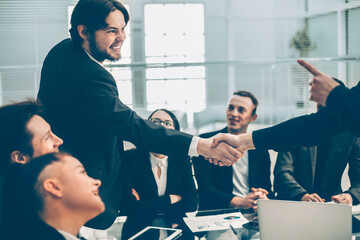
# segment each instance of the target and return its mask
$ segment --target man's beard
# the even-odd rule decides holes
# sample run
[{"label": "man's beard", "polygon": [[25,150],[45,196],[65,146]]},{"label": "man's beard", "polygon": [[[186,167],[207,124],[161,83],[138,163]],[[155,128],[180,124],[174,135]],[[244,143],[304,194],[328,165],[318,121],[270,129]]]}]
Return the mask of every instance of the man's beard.
[{"label": "man's beard", "polygon": [[113,62],[117,61],[121,59],[121,54],[119,58],[115,59],[110,56],[106,51],[102,52],[97,49],[99,49],[98,47],[94,36],[90,36],[92,37],[89,40],[89,45],[90,51],[92,55],[92,57],[98,61],[98,62],[102,62],[105,60],[109,60]]}]

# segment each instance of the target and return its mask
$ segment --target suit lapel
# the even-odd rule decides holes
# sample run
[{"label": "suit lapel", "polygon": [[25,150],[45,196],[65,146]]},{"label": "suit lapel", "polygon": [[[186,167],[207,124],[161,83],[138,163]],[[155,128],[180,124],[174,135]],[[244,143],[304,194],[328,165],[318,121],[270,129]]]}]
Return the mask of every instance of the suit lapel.
[{"label": "suit lapel", "polygon": [[254,162],[250,159],[257,159],[256,155],[255,157],[256,152],[252,150],[248,150],[248,172],[249,186],[250,188],[254,186],[255,184],[254,178],[253,178],[255,174],[252,173],[256,171],[255,170],[254,168],[256,167]]},{"label": "suit lapel", "polygon": [[316,163],[317,149],[316,145],[315,147],[312,147],[308,148],[308,152],[310,161],[310,167],[309,165],[310,169],[312,178],[312,190],[314,187],[315,173]]},{"label": "suit lapel", "polygon": [[179,174],[176,172],[180,170],[179,166],[178,168],[178,163],[175,158],[173,158],[169,157],[168,160],[167,177],[166,188],[165,193],[167,194],[171,193],[168,191],[170,191],[177,178],[179,177]]},{"label": "suit lapel", "polygon": [[158,189],[157,186],[152,170],[150,159],[149,152],[143,152],[145,153],[140,156],[142,160],[143,158],[144,160],[144,161],[139,168],[140,170],[141,168],[141,172],[140,174],[144,176],[145,181],[147,184],[151,192],[155,194],[157,197],[158,193]]},{"label": "suit lapel", "polygon": [[333,162],[328,160],[332,160],[334,156],[335,152],[339,149],[340,144],[343,140],[343,135],[338,136],[340,137],[334,137],[331,141],[329,145],[329,148],[327,156],[327,161],[325,166],[326,166],[331,162]]}]

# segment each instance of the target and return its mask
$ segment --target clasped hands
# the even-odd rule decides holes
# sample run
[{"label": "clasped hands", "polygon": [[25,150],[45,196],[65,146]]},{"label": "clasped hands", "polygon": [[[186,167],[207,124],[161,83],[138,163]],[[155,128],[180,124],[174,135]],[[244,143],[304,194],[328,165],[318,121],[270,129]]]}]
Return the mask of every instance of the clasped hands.
[{"label": "clasped hands", "polygon": [[267,197],[268,191],[264,189],[260,188],[251,188],[251,192],[245,197],[242,198],[237,196],[233,197],[230,203],[230,207],[245,209],[253,208],[254,211],[257,211],[257,200],[260,199],[268,199]]},{"label": "clasped hands", "polygon": [[220,133],[210,138],[206,139],[200,138],[198,146],[198,153],[203,156],[207,160],[215,165],[222,166],[229,166],[233,164],[241,158],[244,154],[246,150],[251,149],[255,149],[252,140],[252,134],[248,133],[239,135],[235,135],[226,133]]}]

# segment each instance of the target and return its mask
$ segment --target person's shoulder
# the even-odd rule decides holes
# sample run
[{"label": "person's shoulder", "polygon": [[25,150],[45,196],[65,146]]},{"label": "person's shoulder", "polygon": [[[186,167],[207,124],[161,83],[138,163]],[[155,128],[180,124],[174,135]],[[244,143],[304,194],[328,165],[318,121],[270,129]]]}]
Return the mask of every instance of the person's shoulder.
[{"label": "person's shoulder", "polygon": [[136,148],[134,149],[126,150],[124,153],[125,159],[128,161],[134,162],[133,159],[142,158],[143,158],[150,154],[149,153],[148,151]]},{"label": "person's shoulder", "polygon": [[53,54],[57,52],[58,51],[64,51],[66,49],[73,49],[73,44],[71,39],[69,38],[67,38],[63,40],[58,43],[50,50],[49,54]]},{"label": "person's shoulder", "polygon": [[221,133],[227,133],[226,128],[223,129],[214,131],[205,133],[199,135],[199,137],[204,138],[209,138],[216,135],[216,134]]},{"label": "person's shoulder", "polygon": [[264,149],[251,149],[253,150],[248,150],[249,158],[253,156],[259,156],[266,157],[271,155],[269,153],[268,150]]}]

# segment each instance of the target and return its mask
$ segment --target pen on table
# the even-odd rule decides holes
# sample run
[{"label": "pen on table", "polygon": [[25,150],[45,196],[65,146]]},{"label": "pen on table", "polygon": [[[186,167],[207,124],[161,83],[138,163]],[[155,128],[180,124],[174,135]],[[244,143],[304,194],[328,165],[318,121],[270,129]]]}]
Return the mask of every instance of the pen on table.
[{"label": "pen on table", "polygon": [[234,227],[230,224],[229,225],[234,234],[237,235],[237,233]]}]

